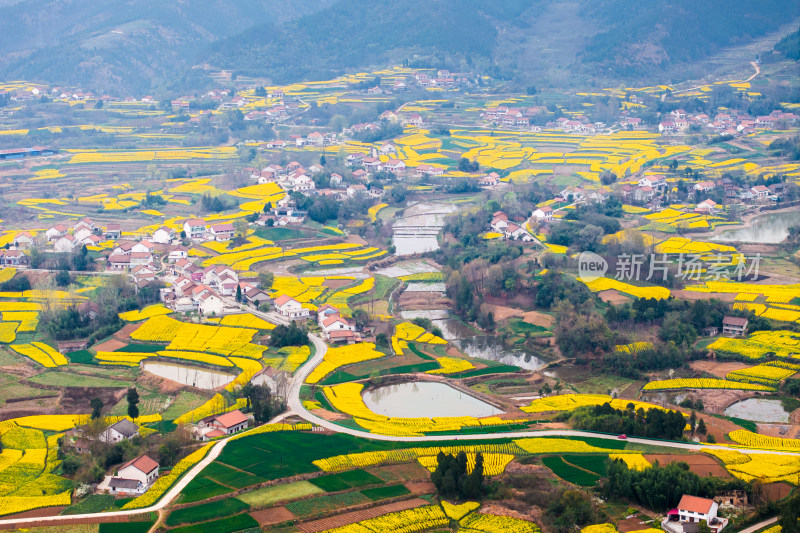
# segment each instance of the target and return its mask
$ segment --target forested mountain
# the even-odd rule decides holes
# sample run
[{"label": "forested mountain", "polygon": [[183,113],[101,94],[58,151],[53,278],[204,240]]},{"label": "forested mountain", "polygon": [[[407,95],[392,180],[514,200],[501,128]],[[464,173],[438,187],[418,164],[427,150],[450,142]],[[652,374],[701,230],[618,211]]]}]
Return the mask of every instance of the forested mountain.
[{"label": "forested mountain", "polygon": [[352,70],[406,61],[413,66],[433,66],[554,85],[585,82],[636,81],[685,73],[686,68],[728,46],[743,44],[777,30],[780,25],[800,17],[800,4],[795,0],[581,0],[506,0],[486,3],[476,0],[245,0],[186,0],[179,2],[108,0],[102,3],[65,0],[0,2],[0,78],[19,78],[90,87],[110,92],[145,91],[160,87],[184,88],[200,82],[204,72],[190,67],[201,64],[269,78],[279,83],[308,79],[324,79]]},{"label": "forested mountain", "polygon": [[163,84],[190,68],[210,43],[240,32],[254,24],[269,20],[279,24],[329,5],[335,0],[191,0],[174,1],[152,0],[104,0],[100,3],[77,0],[23,0],[0,10],[0,79],[28,79],[60,84],[89,87],[103,91],[145,91]]}]

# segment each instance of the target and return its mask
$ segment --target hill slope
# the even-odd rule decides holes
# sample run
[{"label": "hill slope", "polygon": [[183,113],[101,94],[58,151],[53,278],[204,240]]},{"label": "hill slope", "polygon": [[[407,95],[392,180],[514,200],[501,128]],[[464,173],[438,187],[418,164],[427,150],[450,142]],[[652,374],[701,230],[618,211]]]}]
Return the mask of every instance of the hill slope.
[{"label": "hill slope", "polygon": [[203,84],[204,72],[190,67],[203,63],[283,83],[307,79],[326,79],[347,71],[405,61],[413,65],[489,74],[535,84],[642,82],[681,76],[686,69],[726,47],[747,43],[776,29],[784,22],[800,17],[800,4],[795,0],[581,0],[506,0],[486,3],[476,0],[391,0],[185,0],[178,2],[107,0],[101,4],[74,0],[23,0],[0,10],[0,79],[20,78],[88,87],[107,92],[141,92],[168,85],[185,90]]},{"label": "hill slope", "polygon": [[301,3],[290,0],[185,0],[180,2],[111,0],[100,2],[85,2],[77,0],[50,0],[44,2],[26,0],[0,10],[0,77],[31,79],[55,83],[89,87],[102,91],[146,91],[192,66],[198,52],[210,43],[241,31],[257,23],[269,20],[282,23],[330,4],[334,0],[305,0]]}]

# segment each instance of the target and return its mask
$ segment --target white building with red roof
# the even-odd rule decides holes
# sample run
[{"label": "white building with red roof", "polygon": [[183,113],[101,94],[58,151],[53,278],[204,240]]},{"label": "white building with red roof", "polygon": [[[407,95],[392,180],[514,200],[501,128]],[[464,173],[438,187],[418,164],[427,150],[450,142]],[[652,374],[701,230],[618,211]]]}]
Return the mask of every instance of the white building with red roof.
[{"label": "white building with red roof", "polygon": [[310,313],[309,309],[305,308],[296,300],[286,295],[283,295],[274,300],[274,302],[276,309],[280,315],[287,317],[293,320],[308,317]]},{"label": "white building with red roof", "polygon": [[146,455],[142,455],[122,465],[117,471],[117,475],[111,478],[108,484],[111,494],[131,494],[135,495],[144,493],[158,477],[159,473],[159,463]]},{"label": "white building with red roof", "polygon": [[206,235],[206,222],[202,219],[197,218],[187,219],[183,226],[183,230],[185,231],[187,237],[191,239],[204,239]]},{"label": "white building with red roof", "polygon": [[232,223],[225,223],[221,224],[214,224],[207,227],[207,239],[222,242],[227,241],[232,239],[235,233],[235,229]]},{"label": "white building with red roof", "polygon": [[204,418],[198,423],[195,434],[199,440],[209,440],[216,437],[220,437],[237,433],[242,431],[248,427],[249,422],[249,418],[237,409],[230,412],[212,415]]}]

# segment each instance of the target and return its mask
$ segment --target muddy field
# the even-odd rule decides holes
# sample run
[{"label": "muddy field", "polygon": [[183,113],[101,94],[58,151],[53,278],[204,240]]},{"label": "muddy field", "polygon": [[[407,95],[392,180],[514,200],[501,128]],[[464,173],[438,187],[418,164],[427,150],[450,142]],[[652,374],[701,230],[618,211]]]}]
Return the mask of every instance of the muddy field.
[{"label": "muddy field", "polygon": [[703,476],[711,475],[723,478],[729,478],[731,477],[727,470],[712,457],[705,455],[682,455],[660,454],[646,454],[645,457],[651,463],[658,461],[661,466],[676,462],[684,462],[688,464],[692,472],[698,475]]},{"label": "muddy field", "polygon": [[623,294],[616,290],[610,289],[612,290],[607,290],[598,292],[597,295],[602,301],[616,305],[620,305],[631,302],[631,298]]},{"label": "muddy field", "polygon": [[729,372],[746,368],[753,366],[739,362],[719,362],[708,360],[704,360],[700,361],[694,361],[690,363],[690,367],[694,370],[711,374],[719,378],[725,378]]}]

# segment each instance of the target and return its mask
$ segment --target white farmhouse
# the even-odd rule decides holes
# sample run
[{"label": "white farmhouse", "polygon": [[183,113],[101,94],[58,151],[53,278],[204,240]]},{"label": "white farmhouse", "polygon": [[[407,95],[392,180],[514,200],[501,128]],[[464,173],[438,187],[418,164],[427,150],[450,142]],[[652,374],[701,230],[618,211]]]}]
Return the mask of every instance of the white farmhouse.
[{"label": "white farmhouse", "polygon": [[117,476],[111,478],[109,485],[110,491],[114,494],[143,494],[158,477],[159,471],[159,463],[146,455],[142,455],[121,466],[117,472]]},{"label": "white farmhouse", "polygon": [[170,244],[173,239],[176,233],[171,229],[167,227],[161,227],[154,232],[152,236],[152,242],[159,244]]},{"label": "white farmhouse", "polygon": [[124,440],[130,440],[139,434],[139,428],[137,425],[126,418],[125,418],[108,427],[103,431],[99,437],[99,440],[105,443],[115,443]]},{"label": "white farmhouse", "polygon": [[310,313],[308,309],[302,307],[301,303],[286,295],[282,295],[275,300],[275,307],[280,315],[293,319],[308,317]]}]

